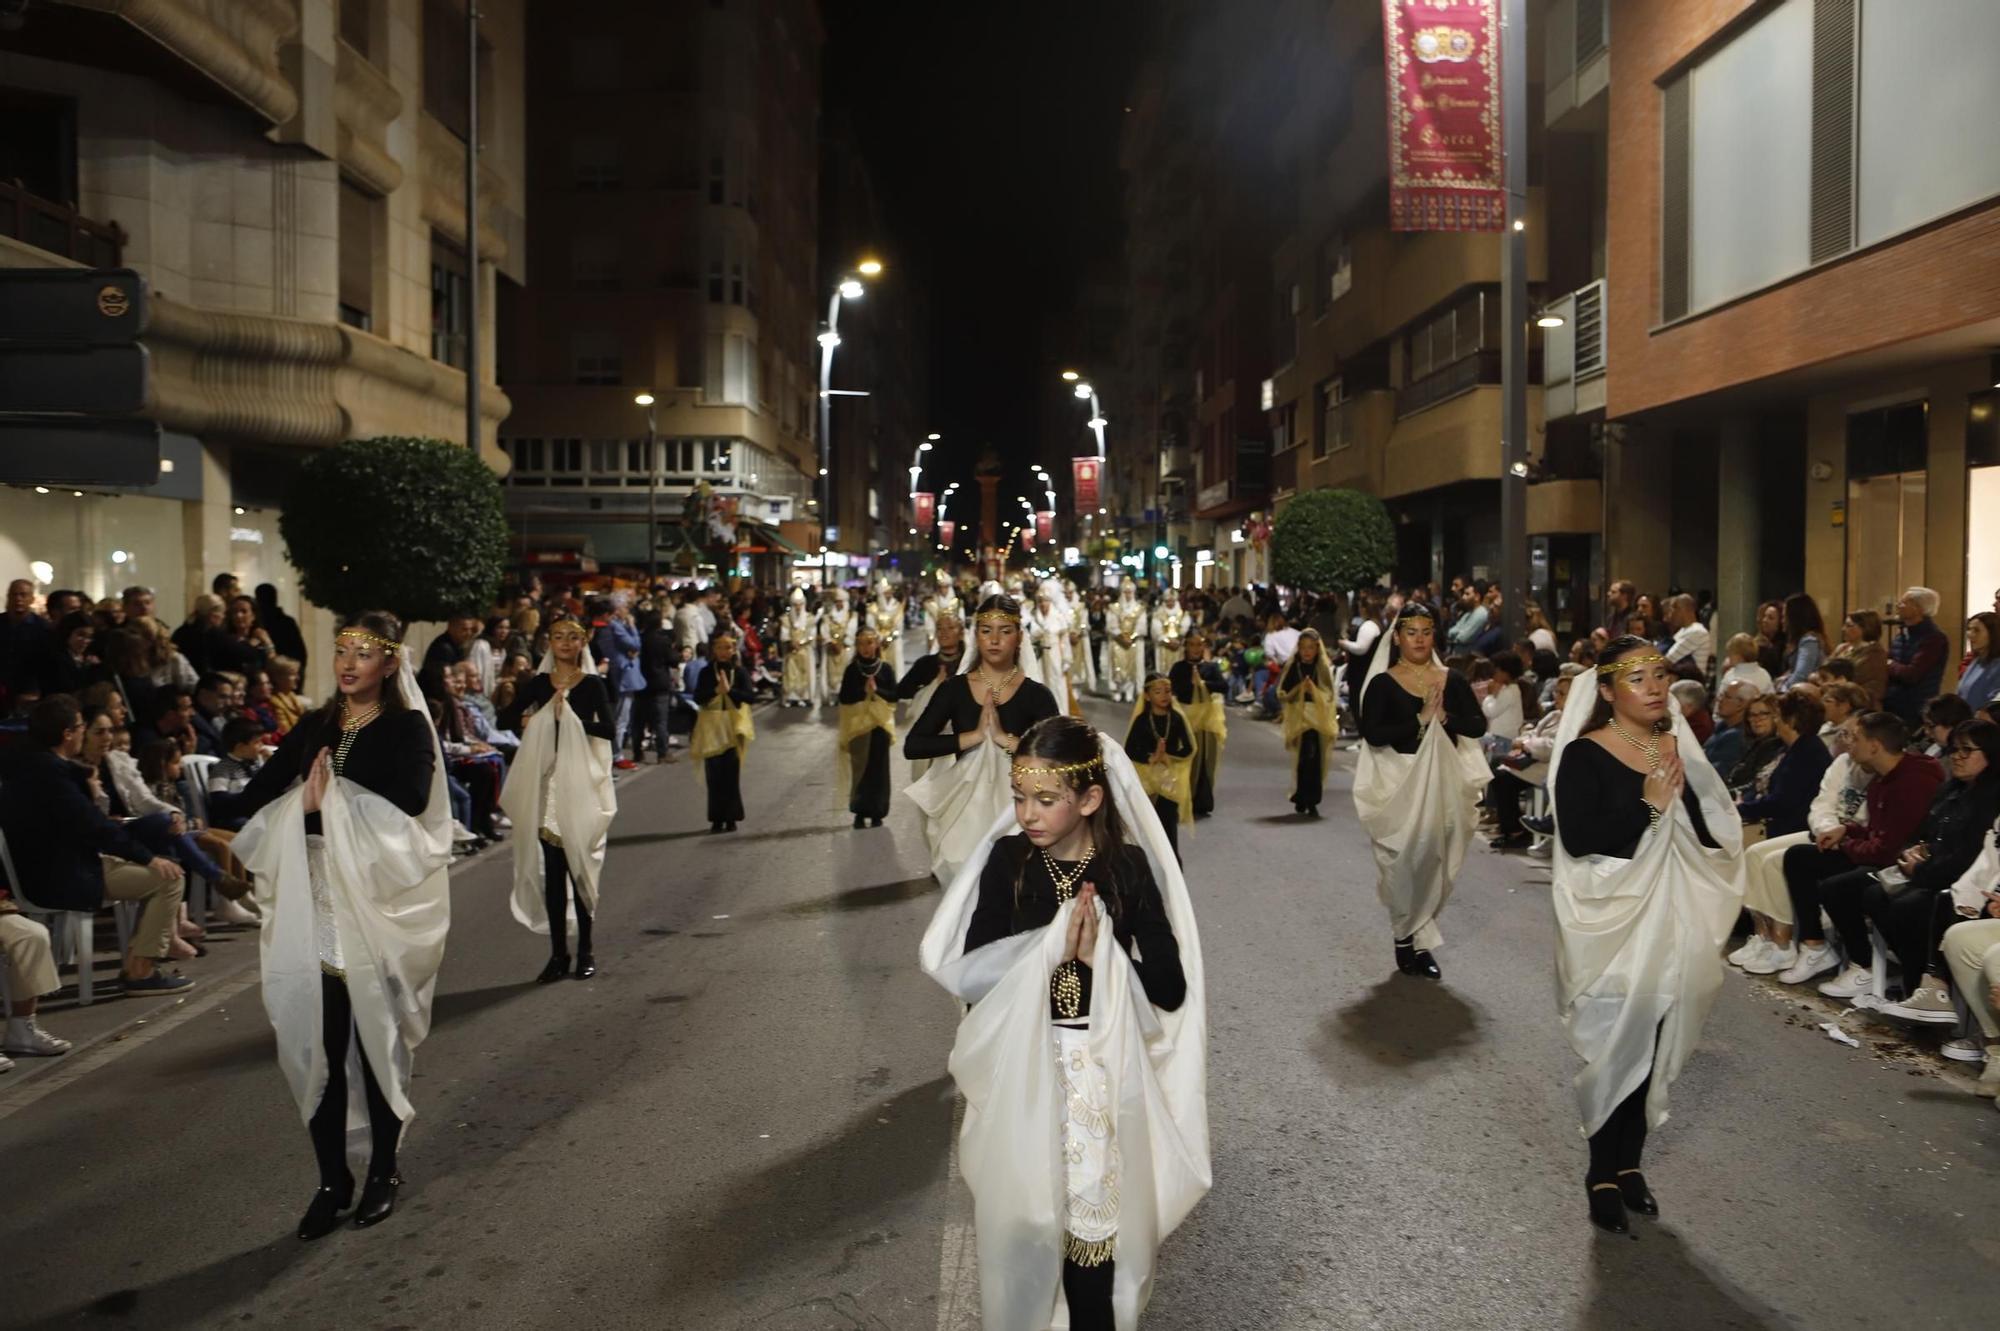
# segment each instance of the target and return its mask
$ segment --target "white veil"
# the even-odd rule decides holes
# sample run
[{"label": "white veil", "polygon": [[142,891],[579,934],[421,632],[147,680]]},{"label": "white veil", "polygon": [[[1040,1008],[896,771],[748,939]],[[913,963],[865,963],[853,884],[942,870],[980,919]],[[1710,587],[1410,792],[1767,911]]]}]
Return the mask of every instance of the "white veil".
[{"label": "white veil", "polygon": [[[964,940],[978,902],[980,880],[994,844],[1017,826],[1011,807],[991,823],[971,857],[952,878],[919,946],[921,967],[947,990],[972,1006],[961,1021],[949,1066],[967,1102],[959,1164],[974,1198],[984,1324],[991,1331],[1043,1331],[1058,1297],[1062,1250],[1062,1170],[1055,1129],[1063,1113],[1050,1053],[1049,984],[1076,901],[1066,902],[1048,926],[964,952]],[[1099,929],[1089,1044],[1110,1075],[1111,1103],[1119,1106],[1115,1129],[1123,1164],[1113,1298],[1119,1327],[1134,1327],[1150,1291],[1156,1250],[1208,1190],[1212,1178],[1207,1114],[1205,981],[1198,927],[1183,873],[1130,760],[1115,737],[1097,735],[1110,791],[1130,842],[1143,849],[1172,925],[1187,986],[1184,1003],[1174,1012],[1156,1011],[1109,927]]]},{"label": "white veil", "polygon": [[[515,919],[537,935],[551,932],[544,887],[545,866],[539,834],[549,814],[543,800],[553,792],[555,821],[562,830],[565,859],[586,911],[596,916],[609,828],[616,813],[610,742],[587,734],[574,710],[566,705],[558,714],[544,708],[523,726],[522,742],[510,766],[498,805],[516,825],[512,845],[514,876],[510,905]],[[586,678],[597,674],[587,637],[578,662]],[[551,675],[555,665],[552,647],[544,652],[537,673]],[[565,896],[567,924],[575,926],[575,899]]]},{"label": "white veil", "polygon": [[[1557,921],[1557,1005],[1573,1048],[1587,1063],[1574,1082],[1585,1136],[1595,1132],[1619,1104],[1651,1076],[1647,1100],[1647,1122],[1656,1127],[1668,1118],[1668,1090],[1696,1045],[1704,1019],[1722,984],[1721,946],[1734,924],[1743,898],[1742,827],[1733,800],[1676,706],[1668,707],[1686,778],[1720,851],[1702,847],[1683,804],[1678,802],[1641,841],[1633,859],[1570,855],[1557,826],[1551,898]],[[1581,738],[1599,698],[1595,671],[1574,679],[1559,722],[1546,785],[1553,800],[1568,747]]]}]

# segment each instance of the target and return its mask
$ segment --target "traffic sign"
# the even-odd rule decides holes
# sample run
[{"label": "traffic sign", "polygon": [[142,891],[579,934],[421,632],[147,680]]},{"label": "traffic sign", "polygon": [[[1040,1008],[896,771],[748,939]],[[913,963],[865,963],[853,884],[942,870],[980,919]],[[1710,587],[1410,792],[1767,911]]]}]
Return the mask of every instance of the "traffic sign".
[{"label": "traffic sign", "polygon": [[149,311],[148,291],[139,275],[131,269],[0,268],[0,344],[93,347],[135,343],[146,329]]}]

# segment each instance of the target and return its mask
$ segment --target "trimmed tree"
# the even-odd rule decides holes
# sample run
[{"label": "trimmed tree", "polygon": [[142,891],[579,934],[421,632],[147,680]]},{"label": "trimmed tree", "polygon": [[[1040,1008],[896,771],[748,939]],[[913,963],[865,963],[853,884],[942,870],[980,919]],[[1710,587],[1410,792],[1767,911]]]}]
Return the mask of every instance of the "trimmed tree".
[{"label": "trimmed tree", "polygon": [[492,604],[507,565],[509,534],[499,481],[476,453],[451,442],[430,438],[380,437],[349,442],[314,453],[300,468],[289,487],[279,525],[289,560],[299,570],[304,597],[340,615],[384,608],[408,623],[482,611]]},{"label": "trimmed tree", "polygon": [[1376,497],[1353,489],[1322,489],[1299,494],[1276,516],[1271,533],[1273,581],[1319,593],[1345,593],[1354,587],[1373,583],[1392,569],[1395,557],[1395,528],[1386,508]]}]

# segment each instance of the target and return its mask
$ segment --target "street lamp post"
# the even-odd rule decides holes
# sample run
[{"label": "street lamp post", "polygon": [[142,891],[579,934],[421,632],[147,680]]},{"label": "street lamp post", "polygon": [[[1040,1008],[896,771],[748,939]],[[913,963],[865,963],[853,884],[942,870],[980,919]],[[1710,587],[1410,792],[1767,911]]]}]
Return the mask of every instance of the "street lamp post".
[{"label": "street lamp post", "polygon": [[1528,180],[1526,46],[1526,0],[1503,0],[1501,31],[1503,180],[1505,204],[1501,257],[1502,382],[1501,545],[1502,620],[1509,643],[1523,636],[1528,574],[1526,491],[1528,471],[1527,410],[1527,259],[1525,234]]},{"label": "street lamp post", "polygon": [[[1064,381],[1072,386],[1073,395],[1078,399],[1089,403],[1091,414],[1087,424],[1095,438],[1097,459],[1099,464],[1098,479],[1101,495],[1105,482],[1106,442],[1105,429],[1108,423],[1093,385],[1083,379],[1076,370],[1064,370],[1061,376]],[[1106,512],[1101,506],[1097,514],[1086,514],[1090,521],[1090,533],[1093,538],[1098,535],[1096,518]]]},{"label": "street lamp post", "polygon": [[657,455],[656,407],[654,395],[647,390],[635,395],[634,403],[646,409],[647,425],[647,443],[646,454],[648,473],[648,547],[647,558],[649,595],[654,588],[658,578],[657,559],[657,497],[659,469]]},{"label": "street lamp post", "polygon": [[912,533],[917,531],[916,497],[922,468],[922,454],[932,450],[934,442],[941,439],[941,434],[934,432],[916,446],[911,465],[908,469],[910,478],[909,491],[909,500],[911,513]]},{"label": "street lamp post", "polygon": [[[837,284],[829,302],[826,331],[818,336],[821,355],[818,423],[819,423],[820,521],[822,530],[821,553],[821,584],[825,584],[827,576],[825,529],[831,513],[830,439],[831,375],[834,352],[841,342],[838,332],[838,321],[843,300],[857,300],[864,295],[865,289],[859,277],[849,275]],[[859,264],[856,271],[862,276],[878,277],[884,269],[879,261],[868,259]]]}]

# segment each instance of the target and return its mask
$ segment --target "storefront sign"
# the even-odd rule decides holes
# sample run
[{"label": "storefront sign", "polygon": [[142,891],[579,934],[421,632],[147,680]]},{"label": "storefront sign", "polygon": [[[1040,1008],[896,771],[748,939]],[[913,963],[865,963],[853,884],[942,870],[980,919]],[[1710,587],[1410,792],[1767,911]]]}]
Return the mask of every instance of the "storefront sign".
[{"label": "storefront sign", "polygon": [[1503,228],[1505,205],[1501,166],[1501,105],[1498,0],[1383,0],[1388,99],[1391,228],[1406,231],[1497,231]]},{"label": "storefront sign", "polygon": [[1072,459],[1075,502],[1078,511],[1092,511],[1100,505],[1101,461],[1094,457],[1078,457]]}]

